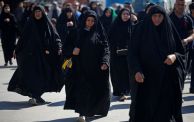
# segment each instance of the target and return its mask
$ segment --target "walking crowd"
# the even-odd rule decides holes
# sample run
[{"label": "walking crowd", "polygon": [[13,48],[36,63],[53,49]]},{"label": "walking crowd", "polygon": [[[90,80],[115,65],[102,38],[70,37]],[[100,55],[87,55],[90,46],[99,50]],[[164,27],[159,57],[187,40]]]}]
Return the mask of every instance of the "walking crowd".
[{"label": "walking crowd", "polygon": [[[68,109],[75,110],[79,115],[76,122],[86,122],[87,118],[98,116],[105,117],[108,113],[112,95],[117,97],[119,101],[124,102],[131,96],[131,102],[129,116],[129,122],[183,122],[181,109],[183,100],[181,95],[184,88],[184,84],[187,74],[191,73],[191,78],[190,93],[194,93],[194,62],[191,61],[194,59],[194,30],[193,26],[194,18],[194,2],[187,6],[185,0],[175,0],[174,9],[169,13],[162,7],[154,3],[148,3],[144,10],[135,13],[131,3],[125,2],[123,6],[112,7],[108,7],[103,10],[96,0],[88,5],[82,5],[77,1],[70,3],[65,3],[60,7],[56,1],[53,2],[52,7],[44,6],[37,3],[25,3],[25,7],[22,1],[16,9],[12,10],[11,6],[0,0],[0,19],[1,41],[5,62],[4,66],[13,65],[12,58],[15,58],[18,66],[11,79],[8,86],[8,90],[29,97],[29,103],[33,105],[46,104],[45,100],[41,96],[47,92],[60,92],[64,85],[65,87],[66,100],[65,98],[64,110]],[[113,88],[113,93],[111,93],[110,84]],[[188,6],[189,11],[185,11]]]}]

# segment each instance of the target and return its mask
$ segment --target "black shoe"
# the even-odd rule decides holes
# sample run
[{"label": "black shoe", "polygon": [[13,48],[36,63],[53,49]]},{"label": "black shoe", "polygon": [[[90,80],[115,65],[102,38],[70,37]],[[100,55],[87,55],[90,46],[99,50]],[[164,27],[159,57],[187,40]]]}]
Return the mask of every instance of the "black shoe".
[{"label": "black shoe", "polygon": [[30,102],[28,103],[34,106],[38,105],[38,104],[35,98],[31,98],[31,100],[30,98],[28,102]]},{"label": "black shoe", "polygon": [[7,62],[6,64],[5,62],[4,66],[8,66]]},{"label": "black shoe", "polygon": [[194,93],[194,89],[192,88],[190,88],[190,93],[194,94],[192,93]]},{"label": "black shoe", "polygon": [[45,100],[40,97],[38,98],[36,98],[37,103],[42,104],[46,103]]},{"label": "black shoe", "polygon": [[9,62],[10,65],[13,65],[13,63],[11,59]]}]

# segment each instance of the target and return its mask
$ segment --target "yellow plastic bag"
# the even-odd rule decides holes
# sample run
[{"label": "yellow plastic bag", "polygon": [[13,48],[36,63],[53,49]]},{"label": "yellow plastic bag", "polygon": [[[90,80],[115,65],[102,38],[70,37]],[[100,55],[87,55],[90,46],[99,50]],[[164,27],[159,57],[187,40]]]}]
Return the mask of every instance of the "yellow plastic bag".
[{"label": "yellow plastic bag", "polygon": [[68,58],[70,59],[65,59],[63,65],[62,64],[62,69],[65,70],[68,68],[70,68],[71,70],[72,66],[72,58]]}]

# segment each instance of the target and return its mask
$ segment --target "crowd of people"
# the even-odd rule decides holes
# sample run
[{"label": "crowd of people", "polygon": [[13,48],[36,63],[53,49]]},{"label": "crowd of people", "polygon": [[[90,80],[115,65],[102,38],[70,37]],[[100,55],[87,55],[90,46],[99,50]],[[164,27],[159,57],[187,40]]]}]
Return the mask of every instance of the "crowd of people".
[{"label": "crowd of people", "polygon": [[[46,92],[60,92],[64,85],[66,96],[64,109],[72,109],[79,113],[78,122],[85,122],[88,117],[102,116],[103,117],[107,116],[109,109],[112,95],[117,97],[119,101],[123,102],[131,96],[131,102],[129,116],[129,122],[183,122],[181,110],[183,100],[182,97],[182,92],[184,88],[184,84],[187,74],[191,73],[191,80],[190,93],[194,93],[194,69],[192,60],[194,57],[193,43],[194,37],[193,23],[194,19],[194,2],[189,5],[189,12],[185,12],[186,4],[185,0],[176,0],[173,11],[169,13],[162,7],[153,3],[149,3],[142,11],[135,13],[131,3],[126,2],[123,7],[119,6],[118,8],[108,7],[103,10],[96,1],[92,2],[88,5],[82,5],[77,1],[70,3],[65,3],[60,7],[56,1],[54,1],[51,8],[33,3],[28,4],[24,7],[22,1],[14,11],[11,9],[10,5],[0,2],[0,20],[1,40],[5,62],[4,66],[13,65],[12,58],[16,58],[18,66],[11,79],[8,86],[8,90],[29,97],[29,103],[33,105],[45,104],[45,100],[41,96]],[[72,62],[71,66],[63,67],[67,60]],[[111,94],[110,85],[114,88]]]}]

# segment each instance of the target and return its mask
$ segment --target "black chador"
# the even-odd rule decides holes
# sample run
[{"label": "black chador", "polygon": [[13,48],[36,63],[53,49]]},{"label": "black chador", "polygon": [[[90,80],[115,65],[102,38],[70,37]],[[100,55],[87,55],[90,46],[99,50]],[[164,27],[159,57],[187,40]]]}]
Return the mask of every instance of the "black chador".
[{"label": "black chador", "polygon": [[2,9],[2,12],[0,16],[0,23],[1,37],[2,47],[4,55],[5,65],[6,67],[8,63],[9,60],[10,65],[12,65],[12,61],[13,53],[15,47],[17,32],[17,27],[16,20],[14,15],[10,13],[10,6],[6,4]]},{"label": "black chador", "polygon": [[[182,98],[181,81],[183,80],[185,71],[185,66],[183,62],[184,54],[184,48],[183,48],[179,37],[169,17],[166,13],[164,9],[158,6],[153,6],[150,10],[146,19],[135,28],[134,32],[134,36],[130,45],[131,45],[129,53],[129,66],[131,70],[131,75],[133,78],[133,82],[137,84],[136,93],[132,93],[133,96],[130,113],[130,122],[171,122],[169,121],[178,122],[183,122],[181,112]],[[158,14],[164,17],[162,21],[159,25],[154,24],[153,17],[158,16]],[[170,55],[174,55],[176,58],[175,62],[171,64],[165,63]],[[143,83],[137,82],[137,73],[141,73],[142,78],[144,79]]]},{"label": "black chador", "polygon": [[75,15],[73,13],[73,9],[69,8],[65,8],[59,17],[58,21],[57,19],[57,24],[56,26],[63,45],[63,58],[67,58],[71,56],[72,56],[73,49],[75,46],[75,42],[77,38],[77,23]]},{"label": "black chador", "polygon": [[[60,58],[59,53],[61,49],[61,40],[60,40],[58,35],[48,19],[45,14],[44,9],[40,6],[35,6],[33,13],[26,25],[24,30],[18,42],[15,50],[18,66],[10,82],[8,87],[8,91],[11,91],[16,92],[22,95],[31,97],[36,99],[39,100],[42,94],[46,92],[59,92],[61,89],[63,85],[61,81],[61,67],[59,61]],[[35,17],[35,12],[37,11],[42,12],[42,18],[38,20]]]},{"label": "black chador", "polygon": [[[79,55],[75,56],[73,62],[73,73],[72,80],[69,82],[74,82],[75,86],[74,91],[74,100],[70,101],[66,101],[65,105],[65,109],[73,109],[82,116],[89,116],[99,115],[106,116],[108,112],[110,104],[110,95],[109,76],[109,72],[108,68],[109,64],[109,50],[107,41],[107,37],[103,34],[104,30],[98,30],[99,26],[97,26],[98,21],[96,13],[93,11],[88,11],[85,15],[83,20],[82,25],[79,31],[79,35],[78,39],[76,43],[76,48],[80,49]],[[89,17],[93,18],[94,20],[94,25],[89,29],[86,28],[86,22]],[[107,68],[108,69],[102,71],[101,66],[106,64]]]},{"label": "black chador", "polygon": [[129,17],[130,15],[130,11],[127,9],[122,9],[115,20],[112,26],[110,33],[110,52],[111,50],[110,66],[111,80],[113,87],[113,95],[116,96],[121,96],[121,101],[123,98],[123,96],[128,95],[130,90],[129,75],[129,71],[128,66],[127,57],[128,55],[126,50],[126,52],[122,54],[118,53],[118,50],[127,49],[128,49],[128,43],[130,40],[130,39],[132,28],[130,20],[130,17],[127,21],[123,21],[122,16],[123,13],[127,13]]}]

